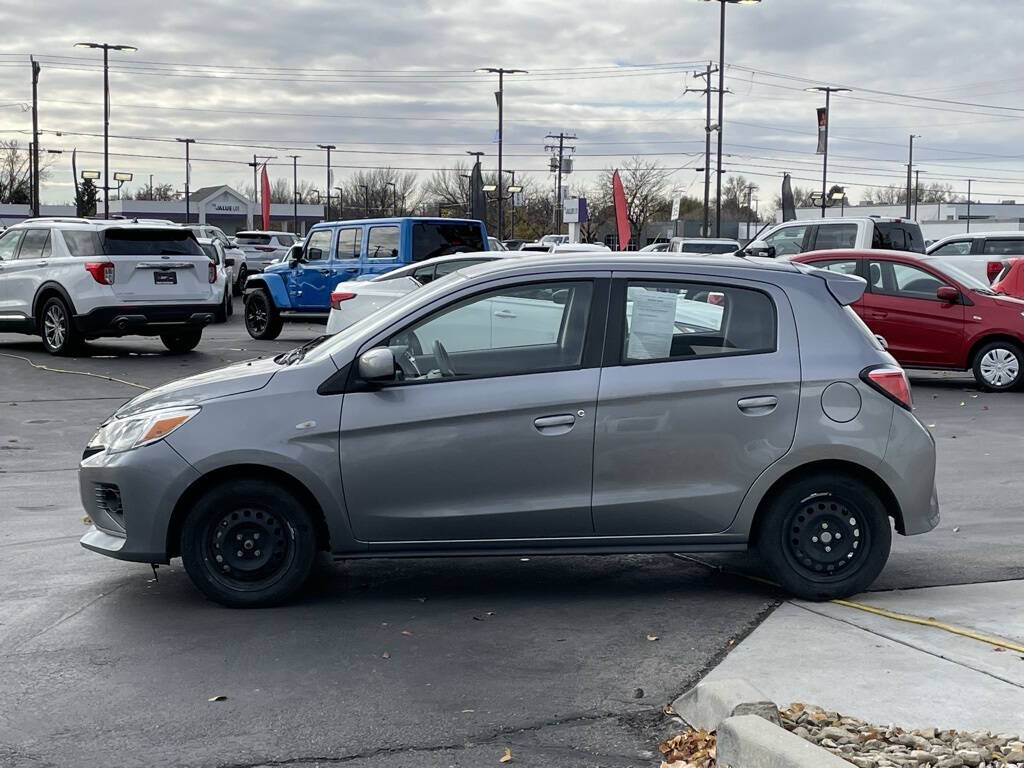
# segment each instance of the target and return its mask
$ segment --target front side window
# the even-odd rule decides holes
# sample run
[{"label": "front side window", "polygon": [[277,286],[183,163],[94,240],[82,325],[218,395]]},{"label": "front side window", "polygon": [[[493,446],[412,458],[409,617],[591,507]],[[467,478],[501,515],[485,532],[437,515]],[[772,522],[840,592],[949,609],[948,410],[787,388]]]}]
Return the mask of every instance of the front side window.
[{"label": "front side window", "polygon": [[965,255],[970,254],[972,247],[972,240],[959,240],[946,243],[933,251],[932,250],[931,255]]},{"label": "front side window", "polygon": [[337,246],[337,259],[360,259],[361,242],[362,232],[361,228],[345,228],[338,231]]},{"label": "front side window", "polygon": [[19,260],[47,258],[51,253],[50,242],[50,231],[46,229],[32,229],[25,232],[20,251],[18,255]]},{"label": "front side window", "polygon": [[841,224],[819,224],[814,246],[816,250],[830,250],[852,248],[856,247],[857,233],[858,229],[856,223],[845,223]]},{"label": "front side window", "polygon": [[387,345],[393,350],[404,381],[424,381],[449,378],[505,376],[575,368],[581,365],[593,287],[589,281],[572,281],[511,287],[489,292],[448,307],[389,339]]},{"label": "front side window", "polygon": [[1024,254],[1024,238],[1016,239],[990,239],[986,240],[983,253],[993,255],[1020,255]]},{"label": "front side window", "polygon": [[790,255],[802,252],[803,248],[803,241],[807,226],[805,225],[786,227],[772,234],[764,239],[767,244],[775,247],[775,252],[776,256]]},{"label": "front side window", "polygon": [[370,227],[367,240],[367,258],[372,259],[394,259],[398,258],[399,236],[399,228],[395,226],[377,226]]},{"label": "front side window", "polygon": [[12,260],[15,256],[22,236],[22,232],[17,230],[4,233],[0,238],[0,261]]},{"label": "front side window", "polygon": [[919,299],[937,300],[936,292],[939,287],[947,284],[931,273],[911,265],[883,260],[870,262],[871,290],[876,293]]},{"label": "front side window", "polygon": [[776,347],[776,317],[773,303],[767,295],[759,291],[728,286],[670,281],[630,281],[627,286],[623,359],[627,362],[656,362],[728,355],[773,352]]},{"label": "front side window", "polygon": [[305,257],[307,261],[316,261],[324,259],[329,256],[330,245],[332,237],[332,231],[326,230],[317,230],[310,235],[306,248]]}]

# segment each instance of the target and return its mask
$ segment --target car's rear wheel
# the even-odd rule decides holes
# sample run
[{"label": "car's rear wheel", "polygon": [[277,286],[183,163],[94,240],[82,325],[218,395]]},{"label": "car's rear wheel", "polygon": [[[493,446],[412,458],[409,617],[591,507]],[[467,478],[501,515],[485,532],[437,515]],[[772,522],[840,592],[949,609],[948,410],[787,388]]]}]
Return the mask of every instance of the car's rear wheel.
[{"label": "car's rear wheel", "polygon": [[200,343],[202,335],[202,329],[198,330],[186,330],[168,333],[160,334],[161,341],[170,352],[179,354],[188,352],[192,350]]},{"label": "car's rear wheel", "polygon": [[794,481],[775,494],[761,516],[755,533],[757,550],[773,577],[785,590],[798,597],[810,600],[829,600],[848,596],[864,590],[876,579],[887,561],[891,544],[891,524],[883,503],[873,489],[856,478],[840,473],[821,472]]},{"label": "car's rear wheel", "polygon": [[277,310],[274,306],[267,292],[263,290],[258,290],[247,296],[245,303],[245,319],[246,329],[252,338],[260,340],[273,340],[281,333],[283,322]]},{"label": "car's rear wheel", "polygon": [[245,283],[247,276],[247,268],[243,263],[239,268],[237,279],[233,288],[235,295],[241,295],[243,292]]},{"label": "car's rear wheel", "polygon": [[1001,339],[983,345],[976,353],[972,365],[975,378],[980,387],[994,391],[1005,391],[1019,388],[1024,374],[1024,354],[1016,344]]},{"label": "car's rear wheel", "polygon": [[45,350],[54,355],[64,356],[73,354],[81,348],[82,338],[74,326],[71,313],[63,299],[57,296],[52,296],[43,303],[39,318],[39,331]]},{"label": "car's rear wheel", "polygon": [[207,597],[229,607],[258,607],[281,603],[295,594],[307,581],[314,565],[317,547],[315,529],[310,513],[294,495],[276,483],[252,479],[241,479],[223,483],[206,492],[195,504],[183,524],[180,544],[184,566],[192,581]]}]

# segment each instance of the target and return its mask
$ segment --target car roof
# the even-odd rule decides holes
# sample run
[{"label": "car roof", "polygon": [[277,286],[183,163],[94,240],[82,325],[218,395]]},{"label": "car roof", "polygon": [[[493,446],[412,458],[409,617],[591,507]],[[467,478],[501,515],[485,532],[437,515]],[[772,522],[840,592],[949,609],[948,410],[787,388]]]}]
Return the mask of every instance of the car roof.
[{"label": "car roof", "polygon": [[439,217],[411,216],[407,217],[394,217],[372,218],[327,221],[315,223],[314,228],[376,224],[397,224],[405,221],[418,222],[428,222],[470,224],[481,225],[480,221],[475,219]]},{"label": "car roof", "polygon": [[810,251],[793,255],[783,260],[790,261],[803,262],[812,258],[819,259],[839,260],[845,258],[877,258],[882,257],[887,259],[914,262],[922,260],[926,255],[913,252],[881,249],[832,249]]},{"label": "car roof", "polygon": [[932,246],[951,240],[986,238],[995,238],[1024,239],[1024,231],[1018,230],[1010,230],[1006,231],[973,232],[950,235],[944,237],[933,242]]},{"label": "car roof", "polygon": [[589,251],[572,253],[523,255],[513,258],[503,258],[465,268],[459,271],[470,276],[486,272],[493,273],[518,270],[524,267],[537,268],[568,268],[611,270],[628,270],[640,268],[664,269],[668,271],[680,271],[680,267],[697,271],[730,270],[752,270],[768,272],[789,273],[801,272],[796,266],[788,262],[771,259],[713,255],[688,257],[677,254],[670,255],[659,252],[605,252]]},{"label": "car roof", "polygon": [[60,224],[99,230],[116,228],[121,229],[171,229],[180,231],[183,227],[174,223],[165,223],[161,220],[111,219],[93,219],[78,217],[33,217],[11,225],[10,229],[19,228],[29,228]]},{"label": "car roof", "polygon": [[300,237],[294,233],[290,232],[267,230],[246,230],[236,232],[236,236],[255,235],[267,235],[271,236],[282,235],[289,235],[295,237]]},{"label": "car roof", "polygon": [[674,237],[673,240],[680,240],[684,242],[696,242],[716,244],[729,244],[738,243],[738,240],[733,238],[716,238],[694,237]]}]

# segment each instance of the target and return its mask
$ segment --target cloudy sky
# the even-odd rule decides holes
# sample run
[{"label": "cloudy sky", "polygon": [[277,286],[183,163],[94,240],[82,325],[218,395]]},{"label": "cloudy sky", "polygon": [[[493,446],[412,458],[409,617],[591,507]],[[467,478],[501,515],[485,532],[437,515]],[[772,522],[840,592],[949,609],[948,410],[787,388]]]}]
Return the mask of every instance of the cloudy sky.
[{"label": "cloudy sky", "polygon": [[[101,7],[76,0],[0,1],[0,136],[28,143],[31,125],[29,53],[42,62],[39,90],[43,148],[63,149],[41,194],[45,203],[71,199],[70,149],[78,148],[79,168],[102,168],[102,73],[99,52],[73,48],[80,39],[135,45],[137,53],[111,53],[111,168],[184,188],[183,148],[174,137],[194,137],[192,186],[251,183],[252,154],[277,155],[270,174],[291,176],[291,153],[300,155],[299,176],[323,187],[325,158],[317,143],[334,143],[336,176],[377,165],[428,171],[453,165],[469,150],[486,151],[485,168],[496,165],[494,77],[472,72],[480,66],[521,67],[531,74],[505,78],[505,166],[548,182],[545,134],[566,130],[577,135],[574,186],[585,187],[604,169],[636,153],[670,168],[678,191],[701,194],[704,102],[692,72],[718,56],[719,5],[698,0],[554,3],[531,0],[472,2],[296,0],[287,4],[258,0],[140,0]],[[1018,0],[765,0],[758,5],[729,5],[726,61],[725,169],[757,182],[762,207],[769,206],[787,170],[799,186],[820,187],[821,157],[816,155],[815,109],[823,97],[803,90],[814,83],[848,86],[854,92],[833,97],[829,183],[847,184],[855,201],[873,185],[904,184],[908,134],[919,134],[914,151],[922,182],[949,184],[963,194],[971,177],[975,200],[1024,199],[1024,158],[1019,141],[1024,113],[1019,66],[1024,23]]]}]

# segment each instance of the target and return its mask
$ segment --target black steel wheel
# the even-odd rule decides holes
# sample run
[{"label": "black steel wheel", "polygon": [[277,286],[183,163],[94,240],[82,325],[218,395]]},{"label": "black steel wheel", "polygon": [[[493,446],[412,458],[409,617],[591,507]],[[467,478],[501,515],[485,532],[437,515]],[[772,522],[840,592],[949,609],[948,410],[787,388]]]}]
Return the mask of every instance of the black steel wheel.
[{"label": "black steel wheel", "polygon": [[820,473],[795,481],[775,494],[762,513],[755,535],[758,552],[779,584],[794,595],[810,600],[824,600],[845,597],[865,589],[874,581],[886,563],[891,545],[891,524],[885,507],[873,489],[854,477],[836,473]]},{"label": "black steel wheel", "polygon": [[45,348],[51,354],[62,356],[73,354],[80,347],[82,339],[74,326],[71,313],[63,299],[53,295],[43,303],[38,322],[39,332]]},{"label": "black steel wheel", "polygon": [[244,316],[246,328],[252,338],[260,340],[273,340],[280,334],[283,324],[279,313],[265,290],[259,290],[246,295],[244,307],[245,307]]},{"label": "black steel wheel", "polygon": [[190,577],[199,589],[214,600],[232,607],[254,607],[279,603],[287,599],[303,586],[311,571],[316,551],[315,530],[308,511],[291,493],[276,484],[258,480],[244,479],[229,482],[213,489],[201,498],[187,518],[182,530],[181,547],[183,561]]}]

